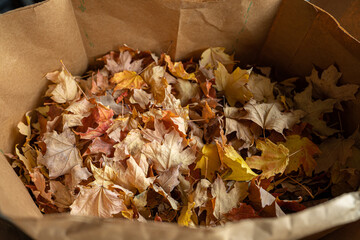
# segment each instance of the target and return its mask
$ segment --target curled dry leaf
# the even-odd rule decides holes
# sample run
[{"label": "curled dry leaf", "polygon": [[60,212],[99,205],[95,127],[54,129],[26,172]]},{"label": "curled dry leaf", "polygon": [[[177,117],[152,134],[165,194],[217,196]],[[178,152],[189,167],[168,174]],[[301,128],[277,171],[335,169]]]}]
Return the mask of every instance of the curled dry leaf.
[{"label": "curled dry leaf", "polygon": [[73,100],[77,98],[79,90],[75,79],[67,70],[63,65],[62,71],[61,72],[57,71],[51,73],[47,73],[46,78],[50,80],[56,84],[50,85],[45,95],[46,96],[50,96],[55,102],[60,103],[65,103]]}]

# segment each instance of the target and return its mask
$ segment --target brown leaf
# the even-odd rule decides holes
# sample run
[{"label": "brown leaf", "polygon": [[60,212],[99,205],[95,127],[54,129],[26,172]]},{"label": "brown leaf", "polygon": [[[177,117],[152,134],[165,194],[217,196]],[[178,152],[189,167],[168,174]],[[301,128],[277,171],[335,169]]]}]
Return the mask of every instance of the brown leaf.
[{"label": "brown leaf", "polygon": [[51,192],[47,192],[46,189],[46,185],[45,178],[38,168],[34,168],[32,173],[30,173],[31,179],[35,186],[37,190],[33,191],[35,197],[38,197],[39,195],[45,199],[50,202],[52,202],[51,196]]},{"label": "brown leaf", "polygon": [[253,206],[248,205],[245,203],[239,203],[239,207],[235,208],[234,208],[229,212],[226,214],[225,215],[226,219],[232,221],[238,221],[242,219],[256,218],[260,217],[259,216],[252,207]]}]

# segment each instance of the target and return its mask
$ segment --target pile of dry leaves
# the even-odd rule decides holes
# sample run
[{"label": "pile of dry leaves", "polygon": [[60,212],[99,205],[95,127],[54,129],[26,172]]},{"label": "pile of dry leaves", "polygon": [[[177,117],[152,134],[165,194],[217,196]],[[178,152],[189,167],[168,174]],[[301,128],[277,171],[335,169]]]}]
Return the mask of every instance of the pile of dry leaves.
[{"label": "pile of dry leaves", "polygon": [[347,138],[343,136],[341,122],[338,114],[342,109],[341,102],[354,99],[359,86],[349,84],[337,86],[341,75],[333,65],[321,72],[315,70],[305,79],[294,78],[279,82],[270,78],[270,68],[255,68],[241,69],[236,61],[221,48],[211,48],[204,51],[199,62],[174,62],[165,53],[159,58],[150,52],[134,50],[125,46],[118,52],[111,52],[99,60],[103,62],[103,68],[89,72],[81,78],[73,77],[65,67],[46,76],[52,83],[46,92],[44,105],[26,114],[26,123],[18,123],[19,132],[27,137],[25,143],[15,148],[16,155],[8,154],[25,185],[31,190],[41,211],[47,213],[71,211],[70,214],[125,218],[141,221],[149,220],[175,222],[184,226],[213,226],[246,218],[271,217],[299,211],[344,193],[357,190],[359,186],[360,152],[360,138],[357,132]]}]

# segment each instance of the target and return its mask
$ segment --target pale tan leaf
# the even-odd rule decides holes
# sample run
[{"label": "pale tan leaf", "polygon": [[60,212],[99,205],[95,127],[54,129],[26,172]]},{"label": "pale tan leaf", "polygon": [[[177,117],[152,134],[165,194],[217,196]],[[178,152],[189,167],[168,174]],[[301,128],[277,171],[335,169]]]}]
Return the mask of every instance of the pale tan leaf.
[{"label": "pale tan leaf", "polygon": [[66,70],[64,66],[63,67],[61,72],[57,71],[50,73],[47,74],[46,77],[48,79],[55,83],[56,84],[50,85],[49,84],[49,88],[46,93],[45,96],[50,96],[55,102],[60,103],[65,103],[74,100],[79,94],[79,92],[77,84],[75,78]]},{"label": "pale tan leaf", "polygon": [[224,65],[233,64],[234,62],[234,57],[233,55],[229,55],[224,52],[226,48],[220,47],[212,47],[214,48],[209,48],[204,51],[201,56],[201,60],[199,61],[200,67],[208,68],[212,68],[213,69],[217,67],[218,63],[219,62]]},{"label": "pale tan leaf", "polygon": [[151,102],[152,96],[152,95],[145,92],[144,90],[140,89],[134,89],[133,91],[133,95],[129,98],[130,103],[135,104],[139,104],[140,107],[144,109],[146,109],[146,106]]},{"label": "pale tan leaf", "polygon": [[91,188],[86,187],[82,187],[78,196],[71,206],[71,210],[70,214],[72,215],[93,216],[105,218],[111,217],[115,214],[119,213],[122,211],[126,211],[127,209],[122,199],[119,198],[117,193],[98,185],[96,185]]},{"label": "pale tan leaf", "polygon": [[208,197],[208,189],[211,185],[211,183],[206,179],[201,179],[197,184],[196,188],[193,194],[193,197],[195,205],[194,208],[200,207],[205,205],[209,198]]},{"label": "pale tan leaf", "polygon": [[176,89],[178,93],[176,96],[180,99],[181,103],[182,106],[186,106],[188,102],[192,99],[200,98],[199,97],[199,90],[200,92],[199,84],[195,83],[192,83],[189,81],[181,79],[177,79],[175,86],[175,90]]},{"label": "pale tan leaf", "polygon": [[44,163],[49,170],[49,174],[50,178],[55,178],[65,174],[69,172],[74,166],[78,164],[82,166],[82,159],[79,151],[75,145],[76,140],[75,135],[70,129],[66,129],[63,133],[59,134],[55,131],[48,133],[44,134],[44,141],[46,145],[46,153],[44,156]]},{"label": "pale tan leaf", "polygon": [[243,108],[249,113],[242,119],[247,119],[253,121],[261,127],[270,130],[274,130],[282,134],[284,129],[290,129],[294,124],[298,123],[300,119],[303,115],[303,111],[297,110],[290,112],[281,112],[282,108],[280,104],[276,102],[272,103],[258,103],[254,100],[249,101]]},{"label": "pale tan leaf", "polygon": [[85,117],[87,117],[91,114],[90,109],[96,106],[89,102],[86,98],[82,98],[80,101],[74,102],[69,106],[69,107],[65,109],[73,114],[63,114],[63,123],[64,127],[70,127],[81,126],[83,125],[81,120]]},{"label": "pale tan leaf", "polygon": [[224,183],[222,179],[218,176],[217,178],[212,185],[211,193],[212,195],[215,199],[215,205],[213,214],[217,219],[221,218],[224,214],[228,213],[231,209],[236,207],[239,201],[241,201],[246,198],[247,195],[248,183],[244,182],[236,182],[234,186],[234,188],[229,191],[227,191]]},{"label": "pale tan leaf", "polygon": [[273,89],[275,83],[271,83],[271,80],[267,77],[265,77],[259,74],[252,72],[249,77],[249,80],[247,84],[248,89],[251,91],[255,100],[261,102],[270,102],[274,100]]},{"label": "pale tan leaf", "polygon": [[195,158],[196,158],[194,152],[190,148],[186,148],[186,146],[183,142],[183,138],[179,134],[177,131],[173,130],[165,135],[162,143],[157,142],[155,141],[145,145],[143,152],[152,162],[154,165],[154,169],[161,172],[180,164],[180,171],[184,171],[188,170],[188,165],[194,162]]},{"label": "pale tan leaf", "polygon": [[180,172],[179,174],[179,169],[180,165],[173,167],[163,172],[159,173],[158,177],[156,180],[156,182],[166,191],[164,192],[170,193],[180,182],[178,179]]},{"label": "pale tan leaf", "polygon": [[70,193],[69,189],[64,186],[61,182],[57,181],[50,181],[50,190],[55,197],[54,202],[57,207],[64,208],[69,208],[69,207],[73,202],[73,197]]}]

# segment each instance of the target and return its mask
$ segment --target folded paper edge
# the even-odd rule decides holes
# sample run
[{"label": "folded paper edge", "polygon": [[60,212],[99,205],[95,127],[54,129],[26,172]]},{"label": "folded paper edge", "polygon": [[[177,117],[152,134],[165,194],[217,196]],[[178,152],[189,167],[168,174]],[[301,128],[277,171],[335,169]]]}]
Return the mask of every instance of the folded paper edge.
[{"label": "folded paper edge", "polygon": [[[211,228],[200,227],[198,228],[184,228],[172,223],[163,223],[151,222],[145,223],[133,222],[121,219],[101,219],[97,218],[65,215],[48,215],[41,219],[31,218],[13,218],[12,221],[30,236],[36,239],[44,239],[46,238],[61,239],[65,238],[72,239],[72,234],[79,236],[86,233],[91,225],[93,232],[97,228],[109,231],[106,236],[124,236],[128,234],[135,237],[146,237],[141,234],[156,234],[150,236],[165,236],[167,232],[171,233],[171,239],[180,239],[191,236],[192,239],[203,239],[205,236],[208,240],[217,239],[230,239],[238,235],[240,230],[247,230],[241,232],[241,237],[246,240],[259,239],[267,240],[268,239],[298,239],[348,223],[354,222],[360,219],[360,192],[352,192],[340,196],[327,202],[302,211],[297,213],[287,215],[277,218],[254,219],[243,220],[236,223],[228,223],[222,226]],[[69,229],[77,229],[76,234]],[[318,218],[312,218],[315,213]],[[121,224],[122,228],[118,228],[119,224]]]}]

